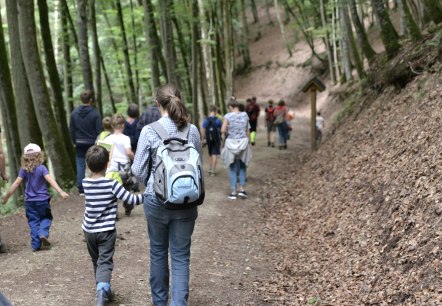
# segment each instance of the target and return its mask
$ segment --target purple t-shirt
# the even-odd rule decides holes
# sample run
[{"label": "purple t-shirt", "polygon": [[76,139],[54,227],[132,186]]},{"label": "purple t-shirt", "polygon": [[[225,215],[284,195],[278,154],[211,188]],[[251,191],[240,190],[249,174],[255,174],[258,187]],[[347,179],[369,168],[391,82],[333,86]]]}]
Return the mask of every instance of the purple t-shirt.
[{"label": "purple t-shirt", "polygon": [[46,181],[44,177],[45,175],[49,174],[48,169],[43,165],[38,165],[32,173],[26,171],[25,169],[21,168],[19,172],[18,176],[24,179],[26,184],[25,193],[25,201],[45,201],[49,199],[50,195],[47,188]]}]

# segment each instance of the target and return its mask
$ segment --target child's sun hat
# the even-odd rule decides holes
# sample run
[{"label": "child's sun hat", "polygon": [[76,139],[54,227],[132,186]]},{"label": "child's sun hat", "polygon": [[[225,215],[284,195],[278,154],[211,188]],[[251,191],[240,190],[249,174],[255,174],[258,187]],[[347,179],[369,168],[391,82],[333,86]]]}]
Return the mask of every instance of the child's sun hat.
[{"label": "child's sun hat", "polygon": [[31,143],[26,146],[25,145],[24,152],[25,156],[27,154],[37,153],[41,152],[41,149],[37,144]]}]

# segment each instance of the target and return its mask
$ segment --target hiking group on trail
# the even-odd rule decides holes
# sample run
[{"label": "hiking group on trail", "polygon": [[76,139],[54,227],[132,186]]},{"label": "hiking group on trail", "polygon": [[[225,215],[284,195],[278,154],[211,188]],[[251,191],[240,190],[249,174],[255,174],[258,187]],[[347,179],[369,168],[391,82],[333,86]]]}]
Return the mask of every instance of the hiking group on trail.
[{"label": "hiking group on trail", "polygon": [[[198,211],[197,206],[203,203],[205,197],[204,178],[202,166],[202,146],[207,145],[210,159],[208,174],[215,177],[218,155],[228,170],[230,191],[227,198],[231,200],[245,199],[249,196],[246,190],[247,170],[252,158],[252,146],[256,144],[256,135],[260,110],[256,97],[247,99],[247,105],[241,104],[233,95],[228,103],[228,112],[223,116],[215,105],[210,106],[208,116],[202,121],[201,136],[196,126],[190,123],[190,116],[182,100],[180,91],[174,85],[165,85],[156,92],[155,105],[146,108],[140,117],[138,105],[130,104],[127,111],[128,118],[118,114],[102,118],[93,105],[91,92],[86,91],[81,94],[82,105],[76,108],[71,115],[70,130],[71,138],[76,148],[77,179],[76,184],[80,196],[84,196],[84,213],[82,227],[87,248],[93,265],[96,287],[96,305],[107,305],[112,298],[111,282],[118,216],[118,200],[122,200],[127,216],[135,206],[143,203],[150,246],[150,284],[153,305],[167,305],[169,300],[169,252],[171,260],[171,305],[187,305],[189,290],[190,247]],[[38,145],[31,143],[24,148],[20,171],[17,178],[2,199],[4,205],[21,183],[25,180],[25,210],[30,230],[31,245],[33,252],[50,248],[49,235],[52,218],[47,182],[65,199],[69,196],[49,174],[44,162],[44,153]],[[265,109],[265,122],[269,147],[274,147],[274,131],[279,129],[279,149],[287,148],[289,123],[293,118],[282,99],[275,108],[271,99]],[[0,146],[0,169],[2,178],[7,181],[4,165],[4,156]],[[138,191],[140,182],[143,186],[144,194],[131,194]],[[0,252],[6,251],[0,239]]]}]

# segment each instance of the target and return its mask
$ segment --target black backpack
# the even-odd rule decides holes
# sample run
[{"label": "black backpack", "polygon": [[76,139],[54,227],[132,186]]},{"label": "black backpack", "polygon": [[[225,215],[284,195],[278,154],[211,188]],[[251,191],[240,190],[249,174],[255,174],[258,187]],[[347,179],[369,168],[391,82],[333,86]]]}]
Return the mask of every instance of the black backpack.
[{"label": "black backpack", "polygon": [[212,142],[219,143],[221,138],[220,135],[220,129],[218,125],[216,123],[217,117],[207,117],[206,137],[206,141],[208,142]]}]

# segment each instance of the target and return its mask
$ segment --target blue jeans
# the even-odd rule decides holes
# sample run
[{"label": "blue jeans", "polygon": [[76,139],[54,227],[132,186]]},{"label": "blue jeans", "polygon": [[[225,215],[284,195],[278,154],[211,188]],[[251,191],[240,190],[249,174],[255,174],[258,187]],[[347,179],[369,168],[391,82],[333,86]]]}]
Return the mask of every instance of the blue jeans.
[{"label": "blue jeans", "polygon": [[49,203],[49,199],[45,201],[25,201],[25,210],[28,222],[30,228],[31,244],[33,250],[38,250],[41,248],[41,244],[40,237],[49,237],[49,231],[53,218],[51,213],[51,209]]},{"label": "blue jeans", "polygon": [[198,215],[198,211],[196,207],[182,210],[169,210],[159,203],[155,195],[149,194],[144,196],[144,210],[147,221],[148,232],[150,243],[150,284],[153,304],[157,306],[168,306],[169,280],[168,253],[170,249],[172,277],[172,283],[171,306],[179,306],[188,305],[187,302],[189,294],[189,271],[191,239],[195,224]]},{"label": "blue jeans", "polygon": [[288,126],[286,122],[284,120],[284,122],[278,125],[277,124],[279,139],[279,145],[284,145],[287,143],[288,135]]},{"label": "blue jeans", "polygon": [[236,186],[239,176],[239,182],[240,186],[245,186],[246,182],[246,172],[247,168],[245,164],[242,160],[238,159],[237,159],[229,166],[230,170],[230,188],[232,192],[236,192]]},{"label": "blue jeans", "polygon": [[79,192],[81,193],[85,192],[82,185],[82,181],[85,177],[86,163],[86,153],[88,149],[93,145],[91,144],[77,144],[76,147],[76,172],[77,170],[76,184]]}]

